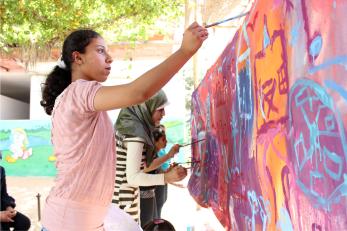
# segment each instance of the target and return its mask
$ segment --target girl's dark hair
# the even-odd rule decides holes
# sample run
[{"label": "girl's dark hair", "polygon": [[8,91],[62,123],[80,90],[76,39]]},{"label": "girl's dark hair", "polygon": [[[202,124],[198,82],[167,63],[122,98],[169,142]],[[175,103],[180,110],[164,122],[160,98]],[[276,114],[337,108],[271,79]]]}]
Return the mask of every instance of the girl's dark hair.
[{"label": "girl's dark hair", "polygon": [[165,136],[165,129],[164,125],[160,125],[156,127],[155,128],[153,132],[153,136],[155,141],[157,142],[161,137]]},{"label": "girl's dark hair", "polygon": [[143,231],[175,231],[175,229],[173,225],[168,221],[164,219],[154,219],[148,223],[143,227]]},{"label": "girl's dark hair", "polygon": [[62,55],[61,59],[65,64],[66,67],[64,69],[56,65],[53,70],[48,75],[45,82],[43,86],[41,104],[48,115],[51,115],[54,105],[55,101],[57,97],[71,82],[71,65],[73,61],[72,54],[74,51],[78,51],[80,53],[85,53],[85,49],[94,38],[101,37],[98,33],[92,30],[84,29],[75,31],[68,35],[63,44]]}]

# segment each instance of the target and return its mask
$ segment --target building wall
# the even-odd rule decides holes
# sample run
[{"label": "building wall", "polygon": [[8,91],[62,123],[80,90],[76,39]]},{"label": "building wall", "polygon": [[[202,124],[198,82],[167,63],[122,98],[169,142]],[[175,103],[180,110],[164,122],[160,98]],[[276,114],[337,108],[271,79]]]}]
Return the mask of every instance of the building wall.
[{"label": "building wall", "polygon": [[21,101],[10,98],[6,96],[0,95],[0,120],[6,120],[13,119],[11,120],[22,119],[29,119],[29,104],[25,103]]}]

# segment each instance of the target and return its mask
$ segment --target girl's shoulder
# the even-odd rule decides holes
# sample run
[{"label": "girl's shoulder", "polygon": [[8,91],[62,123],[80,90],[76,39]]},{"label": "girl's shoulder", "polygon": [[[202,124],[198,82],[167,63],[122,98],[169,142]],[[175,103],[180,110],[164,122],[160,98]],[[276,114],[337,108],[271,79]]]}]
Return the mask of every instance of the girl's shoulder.
[{"label": "girl's shoulder", "polygon": [[102,86],[101,83],[98,82],[94,80],[89,80],[79,79],[75,81],[70,84],[70,87],[73,88],[77,88],[84,87],[82,88],[89,87],[98,86]]}]

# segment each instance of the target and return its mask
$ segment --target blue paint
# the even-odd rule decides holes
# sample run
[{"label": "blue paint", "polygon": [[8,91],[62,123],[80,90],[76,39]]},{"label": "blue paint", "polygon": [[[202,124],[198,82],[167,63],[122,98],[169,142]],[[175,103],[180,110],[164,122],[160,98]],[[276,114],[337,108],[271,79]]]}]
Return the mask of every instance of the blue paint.
[{"label": "blue paint", "polygon": [[[325,93],[324,89],[319,85],[316,83],[312,81],[311,82],[309,86],[302,87],[296,95],[295,98],[295,102],[297,107],[299,107],[306,103],[307,102],[309,102],[311,112],[313,109],[313,101],[317,101],[318,100],[322,101],[322,104],[329,107],[329,109],[333,110],[333,102],[329,95]],[[307,91],[308,90],[312,90],[316,93],[314,94],[316,95],[307,97],[308,96],[304,96],[305,91]],[[293,87],[296,86],[295,84]]]},{"label": "blue paint", "polygon": [[[242,32],[241,34],[242,36],[239,40],[239,44],[237,54],[237,63],[241,62],[249,58],[250,52],[249,43],[250,45],[249,40],[246,27],[246,24],[243,24],[242,28]],[[242,37],[244,37],[243,38],[246,43],[248,48],[241,54],[240,53]],[[237,69],[237,64],[236,67],[236,73],[238,72]]]},{"label": "blue paint", "polygon": [[322,39],[321,35],[317,35],[312,41],[309,47],[309,52],[312,57],[312,61],[313,60],[317,57],[318,57],[319,54],[321,50],[322,46]]},{"label": "blue paint", "polygon": [[228,154],[226,150],[226,146],[223,144],[222,145],[222,151],[221,151],[223,159],[222,157],[222,159],[224,162],[225,167],[227,168],[226,173],[226,175],[224,177],[225,183],[229,183],[231,178],[231,169],[230,169],[231,167],[228,162]]},{"label": "blue paint", "polygon": [[316,183],[316,179],[318,181],[320,181],[318,180],[323,181],[324,176],[320,171],[316,170],[311,170],[309,171],[310,181],[310,193],[316,197],[320,198],[321,197],[319,193],[314,190],[314,187]]},{"label": "blue paint", "polygon": [[244,38],[248,48],[249,46],[250,48],[250,42],[248,41],[250,41],[248,36],[247,29],[247,25],[245,22],[242,26],[242,30],[243,34],[242,32]]},{"label": "blue paint", "polygon": [[267,26],[268,25],[264,24],[263,33],[263,50],[265,50],[270,44],[270,38],[268,32]]},{"label": "blue paint", "polygon": [[[298,169],[298,170],[296,171],[301,172],[302,168],[303,168],[304,164],[307,160],[306,157],[308,156],[307,151],[305,146],[303,136],[301,132],[299,139],[295,140],[294,147],[295,155]],[[303,151],[303,157],[299,156],[301,155],[299,154]],[[302,151],[300,152],[300,146],[302,149]]]},{"label": "blue paint", "polygon": [[281,206],[279,219],[277,223],[277,228],[282,231],[292,231],[294,230],[293,227],[289,214],[286,208],[282,207]]},{"label": "blue paint", "polygon": [[250,53],[250,49],[248,48],[247,50],[243,52],[239,57],[238,55],[237,62],[239,63],[247,59],[248,58],[249,58]]},{"label": "blue paint", "polygon": [[[296,159],[295,163],[296,182],[301,191],[309,198],[313,201],[315,206],[330,211],[333,203],[339,203],[341,197],[347,195],[347,187],[346,178],[342,179],[342,175],[346,176],[344,164],[347,159],[347,148],[344,127],[339,115],[339,111],[335,108],[333,100],[323,87],[311,80],[305,79],[301,79],[296,81],[290,91],[289,102],[289,126],[294,129],[298,129],[299,134],[292,139],[292,143]],[[300,114],[304,120],[307,128],[301,126],[305,124],[300,123],[299,127],[293,127],[292,109],[295,108],[295,112]],[[336,139],[336,144],[341,145],[342,150],[330,145],[326,146],[320,143],[321,137],[327,137]],[[307,176],[309,173],[310,181],[304,183],[301,177]],[[302,131],[309,131],[309,139],[305,139]],[[327,188],[322,189],[317,187],[317,180]],[[327,85],[337,88],[335,82],[326,82]],[[325,125],[322,131],[319,126],[323,121]],[[333,147],[333,151],[328,149]],[[338,150],[339,153],[334,153]]]},{"label": "blue paint", "polygon": [[266,231],[267,226],[270,219],[271,215],[269,208],[270,204],[269,200],[265,200],[262,196],[257,197],[255,190],[251,190],[247,192],[248,201],[251,209],[252,215],[250,219],[252,230],[253,231],[257,230],[255,229],[256,221],[255,216],[258,215],[260,216],[262,223],[262,231]]},{"label": "blue paint", "polygon": [[320,70],[328,68],[333,65],[339,64],[343,65],[346,70],[347,70],[347,65],[345,64],[344,66],[344,63],[347,63],[347,56],[338,56],[325,62],[319,65],[313,67],[309,69],[309,74],[313,74]]},{"label": "blue paint", "polygon": [[13,129],[14,128],[22,128],[26,130],[31,130],[43,128],[46,129],[50,129],[51,127],[51,120],[0,120],[0,131],[4,131]]},{"label": "blue paint", "polygon": [[301,22],[300,21],[294,25],[291,31],[290,45],[292,46],[296,45],[297,42],[299,37],[299,30],[301,26]]},{"label": "blue paint", "polygon": [[[236,76],[236,91],[234,99],[235,108],[234,106],[233,110],[235,111],[235,117],[232,118],[235,125],[237,129],[238,133],[233,139],[234,143],[234,154],[239,170],[242,171],[241,165],[242,161],[241,162],[242,156],[246,155],[247,157],[251,145],[246,141],[250,141],[250,134],[252,134],[253,118],[253,102],[252,79],[251,72],[249,40],[245,23],[242,27],[242,32],[238,41],[239,44],[236,56],[235,70]],[[245,41],[247,45],[246,51],[241,54],[242,41]],[[245,67],[240,70],[238,68],[238,63],[245,62]]]},{"label": "blue paint", "polygon": [[[332,152],[325,147],[323,147],[324,164],[324,168],[327,174],[332,178],[337,181],[338,179],[339,181],[342,175],[343,159],[339,156],[336,153]],[[327,160],[328,158],[329,162],[333,162],[334,164],[333,169],[330,169],[327,164]],[[338,170],[337,171],[337,172],[334,171]]]},{"label": "blue paint", "polygon": [[253,115],[253,105],[252,88],[252,84],[249,70],[247,67],[239,71],[238,75],[237,84],[237,90],[238,96],[237,94],[238,101],[239,105],[238,103],[239,116],[248,120],[251,120]]},{"label": "blue paint", "polygon": [[332,80],[325,80],[324,82],[325,86],[332,89],[336,91],[347,101],[347,91],[341,86],[334,81]]},{"label": "blue paint", "polygon": [[328,131],[333,131],[335,128],[335,121],[333,115],[327,115],[324,120],[325,127],[327,130]]},{"label": "blue paint", "polygon": [[[28,126],[30,126],[30,120],[27,120],[26,123],[25,127],[28,127],[25,129],[27,135],[28,143],[26,146],[27,148],[31,148],[41,146],[49,146],[53,145],[51,143],[50,136],[46,137],[42,137],[34,136],[30,135],[30,132],[28,135],[28,130],[35,129],[41,129],[37,127],[33,128],[29,128]],[[9,150],[10,146],[13,142],[13,137],[11,133],[8,138],[9,139],[4,139],[0,140],[0,150]],[[17,126],[16,125],[16,124],[9,122],[10,126],[13,126],[12,129],[15,128],[21,128],[23,127]],[[8,129],[2,129],[0,130],[4,132],[7,131],[10,129],[11,129],[7,123],[7,125]],[[49,129],[51,128],[41,127],[43,129]]]}]

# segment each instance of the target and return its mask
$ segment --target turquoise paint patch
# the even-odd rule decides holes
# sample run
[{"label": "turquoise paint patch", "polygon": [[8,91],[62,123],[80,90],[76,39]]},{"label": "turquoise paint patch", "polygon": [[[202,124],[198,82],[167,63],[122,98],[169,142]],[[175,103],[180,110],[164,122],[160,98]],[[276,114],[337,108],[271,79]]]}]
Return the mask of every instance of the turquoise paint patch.
[{"label": "turquoise paint patch", "polygon": [[322,37],[319,35],[317,35],[312,41],[309,48],[309,52],[313,59],[315,59],[319,54],[321,50],[322,46]]}]

